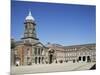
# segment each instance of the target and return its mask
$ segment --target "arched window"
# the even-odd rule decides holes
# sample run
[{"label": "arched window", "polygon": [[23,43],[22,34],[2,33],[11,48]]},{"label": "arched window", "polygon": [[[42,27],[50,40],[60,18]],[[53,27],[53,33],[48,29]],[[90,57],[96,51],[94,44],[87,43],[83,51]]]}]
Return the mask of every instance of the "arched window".
[{"label": "arched window", "polygon": [[44,59],[44,57],[42,57],[42,62]]},{"label": "arched window", "polygon": [[43,47],[41,50],[41,54],[43,54]]},{"label": "arched window", "polygon": [[40,55],[40,48],[38,48],[38,55]]}]

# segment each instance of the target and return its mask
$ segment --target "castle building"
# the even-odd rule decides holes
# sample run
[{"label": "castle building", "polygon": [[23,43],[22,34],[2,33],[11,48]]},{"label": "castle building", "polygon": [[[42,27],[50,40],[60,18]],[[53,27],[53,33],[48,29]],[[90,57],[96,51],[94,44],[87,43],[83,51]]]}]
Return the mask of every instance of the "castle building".
[{"label": "castle building", "polygon": [[31,11],[29,11],[29,13],[27,17],[25,18],[24,25],[24,34],[23,39],[22,37],[20,41],[16,41],[16,46],[11,51],[13,56],[10,57],[15,57],[10,59],[14,59],[12,61],[12,63],[18,66],[21,65],[25,65],[40,64],[45,64],[60,63],[71,61],[76,62],[95,62],[96,60],[96,47],[95,49],[96,44],[91,44],[77,45],[69,46],[53,45],[51,45],[53,44],[46,46],[41,43],[37,37],[36,31],[36,27],[37,25],[35,20],[31,13]]}]

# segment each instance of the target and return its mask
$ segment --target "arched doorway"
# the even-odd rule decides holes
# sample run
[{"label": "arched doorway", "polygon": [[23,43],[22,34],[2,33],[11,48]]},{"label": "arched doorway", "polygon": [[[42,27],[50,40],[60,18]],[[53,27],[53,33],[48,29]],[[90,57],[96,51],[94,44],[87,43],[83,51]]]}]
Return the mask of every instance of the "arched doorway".
[{"label": "arched doorway", "polygon": [[54,52],[56,52],[52,49],[50,50],[49,51],[49,64],[53,63]]},{"label": "arched doorway", "polygon": [[39,57],[39,60],[38,58],[39,61],[39,65],[41,62],[41,57]]},{"label": "arched doorway", "polygon": [[87,56],[87,62],[90,62],[91,61],[90,56]]},{"label": "arched doorway", "polygon": [[81,57],[79,57],[79,61],[81,61]]},{"label": "arched doorway", "polygon": [[50,62],[49,62],[51,65],[53,58],[52,60],[53,56],[52,53],[49,57],[50,61],[49,59]]},{"label": "arched doorway", "polygon": [[83,57],[83,61],[86,61],[86,57],[84,55]]}]

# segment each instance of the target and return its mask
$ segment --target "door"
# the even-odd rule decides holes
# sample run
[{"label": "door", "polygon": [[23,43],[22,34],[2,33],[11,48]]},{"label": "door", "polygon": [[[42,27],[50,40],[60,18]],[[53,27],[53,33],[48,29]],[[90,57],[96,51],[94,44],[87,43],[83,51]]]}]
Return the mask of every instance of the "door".
[{"label": "door", "polygon": [[49,62],[51,65],[52,61],[53,55],[50,55],[49,58],[50,59]]}]

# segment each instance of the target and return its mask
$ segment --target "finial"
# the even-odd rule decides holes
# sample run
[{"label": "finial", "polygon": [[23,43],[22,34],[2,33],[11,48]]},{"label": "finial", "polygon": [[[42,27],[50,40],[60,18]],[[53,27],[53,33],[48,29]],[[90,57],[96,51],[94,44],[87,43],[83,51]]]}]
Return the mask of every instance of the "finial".
[{"label": "finial", "polygon": [[32,16],[31,11],[29,11],[29,16]]}]

